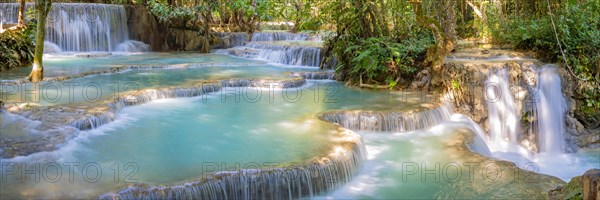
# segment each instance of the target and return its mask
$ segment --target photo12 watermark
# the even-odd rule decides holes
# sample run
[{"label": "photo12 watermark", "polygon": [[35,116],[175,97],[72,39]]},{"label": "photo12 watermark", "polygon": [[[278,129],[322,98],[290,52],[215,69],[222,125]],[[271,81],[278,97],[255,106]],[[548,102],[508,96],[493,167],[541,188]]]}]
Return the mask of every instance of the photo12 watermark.
[{"label": "photo12 watermark", "polygon": [[111,162],[111,164],[95,162],[35,162],[31,163],[27,162],[2,162],[0,165],[0,179],[1,183],[9,183],[16,182],[28,184],[45,183],[59,183],[64,182],[75,183],[78,181],[83,181],[89,183],[97,183],[104,179],[110,179],[116,183],[134,183],[138,182],[137,175],[140,169],[136,162]]}]

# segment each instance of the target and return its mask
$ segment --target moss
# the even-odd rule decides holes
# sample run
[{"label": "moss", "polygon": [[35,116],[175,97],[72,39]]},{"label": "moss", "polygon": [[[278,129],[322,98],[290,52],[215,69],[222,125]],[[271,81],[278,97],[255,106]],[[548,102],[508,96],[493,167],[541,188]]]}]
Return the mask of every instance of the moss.
[{"label": "moss", "polygon": [[581,183],[582,181],[582,177],[580,176],[579,176],[572,178],[571,181],[566,184],[563,188],[563,189],[564,194],[563,199],[582,199],[582,187]]}]

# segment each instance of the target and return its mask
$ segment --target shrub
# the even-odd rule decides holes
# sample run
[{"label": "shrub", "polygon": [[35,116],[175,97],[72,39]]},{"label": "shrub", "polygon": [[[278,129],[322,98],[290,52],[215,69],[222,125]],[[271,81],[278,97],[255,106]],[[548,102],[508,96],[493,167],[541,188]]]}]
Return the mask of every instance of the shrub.
[{"label": "shrub", "polygon": [[0,34],[0,63],[2,63],[2,66],[0,66],[0,71],[3,71],[18,67],[24,66],[29,64],[33,61],[34,39],[32,35],[34,35],[34,31],[29,28],[21,28],[13,29],[11,28]]},{"label": "shrub", "polygon": [[336,68],[336,72],[347,81],[358,83],[361,79],[365,83],[385,84],[392,87],[396,85],[399,80],[408,80],[422,67],[420,63],[424,58],[428,47],[434,43],[432,36],[426,33],[422,33],[415,36],[400,40],[396,40],[385,37],[371,37],[364,40],[360,40],[352,37],[339,38],[333,45],[333,50],[336,55],[342,61],[346,60],[346,62],[340,62]]}]

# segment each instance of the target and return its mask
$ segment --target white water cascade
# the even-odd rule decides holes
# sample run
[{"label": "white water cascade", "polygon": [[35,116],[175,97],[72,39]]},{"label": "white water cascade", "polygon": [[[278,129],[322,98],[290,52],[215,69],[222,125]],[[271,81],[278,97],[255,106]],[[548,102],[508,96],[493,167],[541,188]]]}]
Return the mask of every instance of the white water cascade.
[{"label": "white water cascade", "polygon": [[[535,166],[537,172],[558,177],[565,181],[569,181],[572,177],[580,175],[588,169],[598,167],[597,155],[592,157],[594,151],[588,152],[584,149],[574,153],[566,153],[565,133],[566,129],[565,118],[567,110],[567,103],[562,91],[561,79],[555,65],[546,65],[536,69],[536,91],[532,93],[534,101],[533,112],[535,119],[532,128],[537,135],[535,141],[529,141],[537,144],[538,152],[531,152],[520,145],[519,130],[520,124],[519,120],[520,112],[509,88],[509,76],[506,68],[491,73],[488,78],[488,85],[485,92],[488,103],[488,113],[489,131],[487,135],[481,130],[473,130],[483,137],[489,148],[493,157],[514,162],[518,166],[528,170],[526,166]],[[480,148],[472,148],[473,151],[480,153]],[[477,146],[481,146],[481,142],[475,141]],[[466,121],[463,119],[454,121]]]},{"label": "white water cascade", "polygon": [[517,129],[519,122],[514,98],[510,90],[510,86],[508,78],[508,73],[506,69],[501,69],[494,73],[490,73],[487,84],[485,88],[485,96],[488,106],[489,137],[488,140],[490,145],[490,149],[502,151],[510,151],[518,147],[518,134]]},{"label": "white water cascade", "polygon": [[[565,147],[564,143],[565,121],[565,113],[567,109],[566,101],[562,93],[560,76],[556,73],[556,67],[547,65],[537,69],[537,89],[534,95],[536,100],[535,105],[535,111],[536,121],[534,129],[537,133],[537,145],[540,153],[563,153]],[[489,126],[488,143],[492,151],[509,152],[513,152],[526,155],[524,148],[519,145],[519,118],[520,114],[517,108],[515,99],[510,89],[509,76],[506,69],[501,69],[489,75],[485,93],[488,106],[488,118]]]},{"label": "white water cascade", "polygon": [[[46,26],[46,41],[56,44],[64,52],[123,51],[147,51],[150,49],[148,45],[139,45],[143,42],[129,40],[129,34],[125,9],[122,5],[97,4],[85,3],[54,3],[47,19]],[[0,3],[0,9],[1,13],[0,18],[2,22],[16,23],[20,4],[16,3]],[[26,8],[33,8],[33,4],[27,3]]]},{"label": "white water cascade", "polygon": [[216,53],[227,54],[239,57],[254,59],[266,60],[273,63],[298,66],[319,67],[324,56],[322,53],[322,41],[312,41],[310,35],[305,33],[273,32],[255,32],[252,36],[251,40],[243,46],[239,46],[227,49],[221,49],[214,52]]},{"label": "white water cascade", "polygon": [[251,41],[274,41],[295,40],[308,40],[309,36],[309,35],[304,33],[300,33],[278,32],[254,32],[252,36]]},{"label": "white water cascade", "polygon": [[553,153],[561,153],[564,151],[565,113],[567,110],[567,106],[566,101],[561,91],[561,78],[556,72],[556,67],[543,67],[538,70],[538,88],[539,102],[536,103],[538,124],[537,123],[538,131],[540,152]]},{"label": "white water cascade", "polygon": [[277,45],[265,43],[255,42],[250,42],[245,46],[256,49],[260,49],[258,54],[258,58],[268,60],[273,62],[278,63],[289,65],[307,66],[318,67],[322,58],[321,52],[321,48],[317,47],[305,46],[297,46]]}]

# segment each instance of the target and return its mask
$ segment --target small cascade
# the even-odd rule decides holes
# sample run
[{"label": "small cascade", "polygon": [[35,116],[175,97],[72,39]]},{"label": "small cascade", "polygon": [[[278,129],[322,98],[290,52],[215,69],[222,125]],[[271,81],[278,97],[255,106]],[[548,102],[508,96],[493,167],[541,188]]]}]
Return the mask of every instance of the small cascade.
[{"label": "small cascade", "polygon": [[[54,3],[47,19],[46,26],[46,40],[55,44],[63,51],[72,52],[113,51],[128,50],[125,46],[133,44],[129,40],[129,32],[127,24],[127,17],[125,9],[122,5],[99,4],[83,3]],[[16,3],[0,3],[0,10],[2,14],[0,17],[0,21],[5,22],[16,23],[20,4]],[[27,9],[33,8],[33,3],[26,4]],[[140,48],[128,48],[138,52]],[[136,42],[136,46],[139,47],[141,42]],[[127,44],[118,45],[125,42]]]},{"label": "small cascade", "polygon": [[[224,40],[224,48],[233,47],[228,49],[220,49],[215,51],[215,53],[223,54],[227,54],[239,57],[254,59],[258,59],[267,60],[271,62],[287,65],[319,67],[324,56],[322,53],[322,44],[320,38],[315,39],[315,38],[306,33],[272,32],[255,32],[250,41],[243,46],[237,44],[233,45],[227,45],[227,43],[239,43],[230,41],[232,36],[226,36],[233,33],[220,33],[216,34]],[[327,67],[333,66],[332,63],[325,63]],[[242,43],[240,38],[240,44]],[[308,42],[309,40],[314,42]]]},{"label": "small cascade", "polygon": [[281,80],[274,81],[272,80],[268,80],[238,79],[234,79],[224,80],[220,81],[221,87],[253,87],[268,88],[273,87],[277,89],[295,88],[300,87],[305,84],[305,79],[301,78],[293,78],[295,79]]},{"label": "small cascade", "polygon": [[413,113],[397,112],[360,111],[343,111],[329,112],[321,115],[321,119],[330,122],[339,124],[344,127],[356,131],[390,132],[401,132],[419,130],[430,128],[442,122],[450,119],[452,112],[449,106],[444,105],[437,108],[425,111]]},{"label": "small cascade", "polygon": [[319,67],[322,57],[321,48],[312,46],[299,46],[285,45],[261,42],[250,42],[245,46],[218,50],[214,53],[234,55],[234,56],[252,59],[260,59],[267,60],[274,63],[278,63],[288,65]]},{"label": "small cascade", "polygon": [[300,33],[280,32],[254,32],[252,36],[251,41],[255,42],[256,41],[275,41],[294,40],[308,40],[309,36],[308,34],[304,33]]},{"label": "small cascade", "polygon": [[464,115],[460,114],[453,114],[451,117],[451,121],[465,124],[474,134],[472,140],[473,141],[467,142],[467,147],[472,151],[479,154],[486,156],[492,156],[492,154],[487,144],[484,139],[485,135],[485,133],[483,129],[476,123],[470,118]]},{"label": "small cascade", "polygon": [[311,80],[335,80],[335,72],[331,71],[327,71],[329,72],[295,72],[291,74],[291,76],[296,77],[303,77],[304,79]]},{"label": "small cascade", "polygon": [[[109,103],[106,111],[85,116],[79,119],[72,120],[69,125],[80,130],[94,129],[100,126],[108,123],[114,120],[116,116],[116,113],[126,107],[143,104],[154,100],[163,99],[187,97],[195,97],[210,93],[219,91],[224,87],[264,87],[269,88],[273,86],[274,88],[279,89],[300,87],[305,84],[305,80],[301,78],[295,78],[297,79],[279,80],[276,81],[270,80],[236,79],[224,80],[218,82],[204,83],[196,87],[179,88],[159,89],[151,89],[140,92],[137,96],[129,95],[119,98],[114,102]],[[275,85],[270,86],[270,84],[278,83]]]},{"label": "small cascade", "polygon": [[518,135],[517,129],[519,122],[514,98],[510,90],[508,73],[506,69],[501,69],[496,72],[489,75],[485,93],[488,106],[489,138],[491,148],[496,149],[504,149],[506,150],[518,145]]},{"label": "small cascade", "polygon": [[536,105],[537,113],[537,122],[540,152],[553,153],[563,153],[565,147],[564,143],[565,121],[565,113],[567,110],[567,106],[566,101],[562,93],[561,80],[560,76],[556,73],[556,67],[550,66],[538,69],[538,91],[539,101]]},{"label": "small cascade", "polygon": [[61,53],[62,51],[62,49],[57,45],[53,43],[48,41],[44,41],[44,49],[43,53],[46,54],[50,54]]},{"label": "small cascade", "polygon": [[318,67],[322,58],[321,52],[321,48],[317,47],[305,46],[294,46],[278,45],[266,43],[261,43],[251,42],[245,46],[248,47],[262,50],[258,52],[257,58],[268,60],[273,62],[278,63],[289,65],[310,66],[314,67]]},{"label": "small cascade", "polygon": [[116,50],[118,52],[146,52],[150,51],[150,45],[144,43],[139,41],[131,40],[127,40],[117,45]]},{"label": "small cascade", "polygon": [[120,199],[297,199],[316,196],[330,192],[351,180],[366,157],[366,150],[362,140],[358,139],[350,144],[335,149],[336,152],[323,159],[325,161],[317,161],[311,164],[285,168],[244,170],[219,172],[213,175],[205,177],[201,181],[171,186],[143,187],[132,186],[118,192],[102,195],[99,199],[109,199],[113,200]]},{"label": "small cascade", "polygon": [[147,90],[136,96],[129,95],[118,99],[114,102],[108,104],[108,110],[104,112],[86,116],[80,119],[77,119],[70,122],[70,126],[74,127],[80,130],[85,130],[94,129],[100,126],[108,123],[114,120],[117,112],[128,106],[140,105],[154,100],[163,99],[185,97],[194,97],[213,92],[219,91],[221,88],[220,84],[204,84],[199,87],[154,90]]}]

